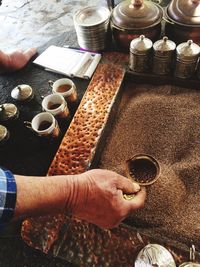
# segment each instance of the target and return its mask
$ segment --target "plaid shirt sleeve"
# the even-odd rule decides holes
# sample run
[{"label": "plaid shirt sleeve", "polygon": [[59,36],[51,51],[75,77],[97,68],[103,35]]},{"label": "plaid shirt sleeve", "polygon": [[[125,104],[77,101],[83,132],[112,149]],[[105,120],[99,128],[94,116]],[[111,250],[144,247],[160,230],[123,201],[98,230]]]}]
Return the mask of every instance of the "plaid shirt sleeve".
[{"label": "plaid shirt sleeve", "polygon": [[11,220],[13,216],[16,203],[16,184],[15,179],[13,175],[10,171],[0,167],[0,224],[3,225],[7,223]]}]

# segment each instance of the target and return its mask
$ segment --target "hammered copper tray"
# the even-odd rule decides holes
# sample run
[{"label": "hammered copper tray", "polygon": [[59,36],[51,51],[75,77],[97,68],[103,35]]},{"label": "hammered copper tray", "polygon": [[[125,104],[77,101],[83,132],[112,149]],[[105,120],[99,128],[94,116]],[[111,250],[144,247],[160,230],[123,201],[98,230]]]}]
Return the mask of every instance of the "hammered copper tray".
[{"label": "hammered copper tray", "polygon": [[[134,265],[134,261],[137,254],[140,249],[150,242],[156,242],[165,246],[171,251],[177,264],[187,261],[189,257],[189,247],[182,243],[163,237],[157,237],[142,233],[130,225],[122,224],[117,228],[112,230],[104,230],[86,222],[78,220],[74,218],[69,218],[62,214],[55,216],[48,216],[25,220],[22,227],[22,239],[29,245],[44,252],[53,254],[53,256],[61,258],[78,265],[87,267],[94,266],[102,267],[107,266],[123,266],[130,267]],[[103,148],[102,144],[106,137],[111,126],[122,93],[125,70],[124,66],[115,63],[126,62],[127,57],[119,54],[117,58],[115,53],[113,57],[115,64],[111,63],[100,64],[97,69],[85,93],[78,109],[65,135],[49,169],[48,175],[65,174],[73,174],[80,173],[98,164],[99,157]],[[111,59],[109,54],[107,59]]]}]

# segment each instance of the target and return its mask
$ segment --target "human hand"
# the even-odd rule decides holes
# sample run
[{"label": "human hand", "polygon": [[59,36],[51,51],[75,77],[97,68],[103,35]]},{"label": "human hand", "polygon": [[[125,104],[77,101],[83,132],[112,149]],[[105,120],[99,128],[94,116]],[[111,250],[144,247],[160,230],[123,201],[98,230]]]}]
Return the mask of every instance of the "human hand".
[{"label": "human hand", "polygon": [[[143,207],[146,195],[145,189],[140,187],[137,183],[134,183],[130,180],[114,172],[106,170],[95,169],[73,177],[73,189],[69,197],[66,202],[66,210],[71,210],[72,214],[78,218],[83,219],[87,221],[97,225],[103,228],[111,228],[115,227],[123,220],[135,210],[139,208]],[[123,196],[124,193],[129,194],[136,194],[132,200],[125,200]]]},{"label": "human hand", "polygon": [[19,50],[18,50],[11,53],[5,53],[1,51],[0,52],[0,73],[9,72],[18,70],[22,68],[26,65],[33,55],[35,55],[37,51],[36,48],[31,48],[25,51]]}]

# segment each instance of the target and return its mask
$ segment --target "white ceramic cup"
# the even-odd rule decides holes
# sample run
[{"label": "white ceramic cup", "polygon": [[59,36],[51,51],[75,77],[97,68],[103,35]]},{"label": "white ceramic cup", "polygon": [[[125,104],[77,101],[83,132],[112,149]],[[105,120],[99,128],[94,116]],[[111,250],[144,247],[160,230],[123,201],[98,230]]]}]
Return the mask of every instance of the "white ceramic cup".
[{"label": "white ceramic cup", "polygon": [[41,112],[34,117],[31,122],[25,122],[26,127],[30,128],[40,136],[58,137],[60,133],[60,130],[57,121],[53,115],[51,113],[47,112]]},{"label": "white ceramic cup", "polygon": [[67,104],[67,103],[64,98],[61,94],[52,94],[45,96],[42,102],[42,108],[46,111],[57,117],[62,118],[68,118],[70,114],[69,111]]},{"label": "white ceramic cup", "polygon": [[57,94],[61,94],[65,99],[68,103],[72,103],[77,101],[78,97],[77,96],[77,92],[76,87],[74,83],[71,79],[66,78],[62,78],[55,81],[56,82],[50,81],[49,80],[49,84],[52,88],[52,92]]}]

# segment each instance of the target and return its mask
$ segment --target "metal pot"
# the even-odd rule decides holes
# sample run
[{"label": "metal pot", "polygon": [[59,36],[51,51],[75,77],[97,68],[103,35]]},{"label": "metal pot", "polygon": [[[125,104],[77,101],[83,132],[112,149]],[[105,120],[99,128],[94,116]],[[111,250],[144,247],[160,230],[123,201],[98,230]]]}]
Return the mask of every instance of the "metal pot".
[{"label": "metal pot", "polygon": [[200,44],[200,0],[172,0],[165,10],[166,23],[165,26],[165,34],[172,40],[178,44],[179,43],[185,42],[190,39],[191,39],[196,43]]},{"label": "metal pot", "polygon": [[153,41],[157,40],[160,36],[161,32],[161,21],[163,17],[163,11],[161,7],[157,4],[150,1],[142,0],[125,0],[120,3],[112,10],[111,19],[111,28],[114,42],[116,43],[116,46],[128,52],[129,51],[130,43],[133,39],[139,37],[140,35],[144,35]]}]

